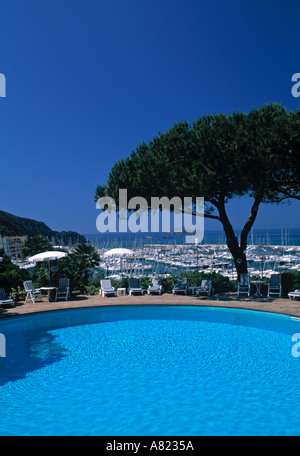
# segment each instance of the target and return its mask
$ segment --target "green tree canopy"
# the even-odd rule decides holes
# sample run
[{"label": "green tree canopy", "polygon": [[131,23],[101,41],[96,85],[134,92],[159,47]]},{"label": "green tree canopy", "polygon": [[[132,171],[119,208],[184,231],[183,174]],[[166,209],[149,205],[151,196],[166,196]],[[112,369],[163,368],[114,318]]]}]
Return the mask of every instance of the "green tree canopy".
[{"label": "green tree canopy", "polygon": [[[255,221],[260,203],[279,203],[291,198],[299,198],[299,159],[300,137],[299,131],[300,111],[287,113],[279,104],[271,104],[258,108],[254,108],[247,114],[236,112],[230,115],[220,114],[202,116],[191,125],[186,121],[177,123],[168,132],[160,133],[147,144],[143,142],[128,158],[118,161],[112,168],[105,186],[98,186],[95,193],[95,201],[102,196],[110,196],[118,203],[118,193],[120,188],[127,188],[128,199],[136,196],[142,196],[150,203],[151,196],[181,197],[204,197],[206,204],[205,216],[220,221],[225,232],[228,246],[233,256],[238,274],[248,271],[245,252],[248,234]],[[226,203],[233,198],[249,195],[253,200],[249,216],[245,222],[240,239],[237,239],[226,210]]]},{"label": "green tree canopy", "polygon": [[80,290],[81,292],[85,292],[88,285],[89,279],[93,276],[94,268],[98,266],[100,261],[100,257],[96,250],[92,245],[88,244],[79,244],[69,255],[65,257],[58,260],[56,268],[56,274],[63,274],[70,278],[71,289],[75,290]]},{"label": "green tree canopy", "polygon": [[4,249],[0,249],[0,256],[2,260],[0,263],[0,287],[5,289],[6,293],[9,293],[13,287],[14,288],[17,289],[17,287],[23,288],[23,281],[30,279],[30,273],[25,269],[20,268],[16,265],[12,263],[10,256],[4,253]]},{"label": "green tree canopy", "polygon": [[25,242],[23,247],[22,254],[23,258],[26,258],[45,251],[52,250],[53,245],[51,241],[46,237],[42,235],[35,235],[37,236],[28,237]]}]

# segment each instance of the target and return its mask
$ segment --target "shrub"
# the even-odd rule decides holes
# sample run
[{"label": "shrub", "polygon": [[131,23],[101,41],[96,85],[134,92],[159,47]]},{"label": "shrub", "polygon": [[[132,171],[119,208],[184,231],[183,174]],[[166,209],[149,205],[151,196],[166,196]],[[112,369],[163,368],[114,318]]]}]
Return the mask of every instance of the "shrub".
[{"label": "shrub", "polygon": [[199,286],[203,279],[207,279],[212,280],[214,290],[216,293],[221,292],[227,292],[235,290],[236,286],[229,278],[215,272],[208,273],[195,271],[189,273],[185,272],[180,274],[179,277],[184,277],[188,279],[188,286]]},{"label": "shrub", "polygon": [[206,274],[204,273],[202,278],[205,279],[211,279],[213,284],[214,290],[216,293],[221,292],[227,292],[234,291],[236,288],[234,282],[229,279],[229,278],[217,273],[213,272],[212,273]]},{"label": "shrub", "polygon": [[152,279],[150,277],[146,276],[144,277],[139,278],[139,280],[140,284],[143,289],[148,289],[148,288],[151,284],[152,283]]},{"label": "shrub", "polygon": [[[129,285],[129,279],[131,278],[125,277],[118,279],[111,279],[112,288],[113,286],[117,291],[117,288],[125,288],[127,289]],[[140,284],[143,289],[147,289],[148,287],[151,283],[151,278],[147,276],[143,276],[145,277],[140,277],[139,280]]]},{"label": "shrub", "polygon": [[13,288],[12,287],[10,295],[12,299],[16,302],[25,300],[26,296],[26,291],[19,286],[18,285],[17,289]]},{"label": "shrub", "polygon": [[0,287],[5,289],[6,293],[8,294],[11,292],[12,288],[16,289],[19,287],[24,290],[23,282],[30,279],[30,274],[28,270],[20,268],[16,265],[12,263],[10,257],[4,253],[4,249],[0,249],[0,256],[2,257],[2,261],[0,263]]},{"label": "shrub", "polygon": [[174,286],[176,282],[177,277],[176,276],[172,274],[171,276],[165,277],[158,277],[161,278],[163,287],[165,293],[171,293]]},{"label": "shrub", "polygon": [[235,283],[228,278],[220,274],[214,272],[210,273],[201,272],[197,271],[191,272],[181,272],[178,276],[174,275],[162,278],[163,287],[165,292],[171,292],[176,282],[177,278],[187,278],[188,283],[188,287],[192,287],[199,286],[203,279],[208,279],[212,280],[213,286],[216,293],[220,292],[224,292],[235,291],[236,287]]},{"label": "shrub", "polygon": [[92,285],[87,285],[86,290],[86,294],[90,296],[96,295],[100,293],[99,292],[100,287],[96,287],[95,285],[91,284]]},{"label": "shrub", "polygon": [[281,274],[282,292],[283,295],[287,295],[288,292],[293,291],[296,289],[300,288],[300,272],[296,271],[291,271],[287,272],[284,272]]},{"label": "shrub", "polygon": [[111,282],[113,289],[114,287],[116,291],[118,287],[119,288],[128,288],[128,279],[127,277],[123,277],[123,278],[116,280],[118,279],[111,279]]},{"label": "shrub", "polygon": [[[300,287],[300,272],[298,271],[292,273],[293,275],[293,277],[292,290],[299,289]],[[290,289],[289,291],[291,291]]]}]

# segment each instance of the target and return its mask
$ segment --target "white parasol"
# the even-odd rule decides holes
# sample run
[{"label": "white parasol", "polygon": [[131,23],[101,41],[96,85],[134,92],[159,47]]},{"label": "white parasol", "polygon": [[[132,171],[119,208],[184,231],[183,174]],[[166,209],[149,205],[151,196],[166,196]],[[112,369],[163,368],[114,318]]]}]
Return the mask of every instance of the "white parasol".
[{"label": "white parasol", "polygon": [[45,251],[47,252],[43,252],[39,253],[27,258],[28,261],[30,262],[34,262],[49,261],[54,260],[67,256],[67,253],[59,251]]},{"label": "white parasol", "polygon": [[125,256],[130,256],[134,255],[134,251],[130,250],[131,249],[121,248],[117,248],[109,250],[104,253],[104,256],[118,256],[116,257]]},{"label": "white parasol", "polygon": [[[135,252],[129,249],[123,248],[115,248],[109,250],[104,253],[104,257],[108,257],[119,258],[120,268],[120,273],[122,273],[122,259],[123,257],[126,264],[127,259],[126,257],[131,257],[135,255]],[[107,270],[107,278],[108,276],[108,268]]]},{"label": "white parasol", "polygon": [[27,258],[28,261],[33,263],[37,262],[48,261],[49,272],[50,280],[51,278],[51,268],[50,261],[59,259],[64,257],[68,255],[67,254],[66,252],[56,251],[45,251],[47,252],[43,252],[39,253]]}]

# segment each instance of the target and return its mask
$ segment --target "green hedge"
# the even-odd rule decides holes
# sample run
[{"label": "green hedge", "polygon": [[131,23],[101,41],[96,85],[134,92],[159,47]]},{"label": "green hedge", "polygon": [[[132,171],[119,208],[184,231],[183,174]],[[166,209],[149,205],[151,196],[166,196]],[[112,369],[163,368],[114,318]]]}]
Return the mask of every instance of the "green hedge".
[{"label": "green hedge", "polygon": [[[212,280],[215,293],[237,291],[237,280],[232,281],[229,278],[215,272],[209,273],[194,271],[192,272],[184,272],[177,275],[171,275],[167,277],[159,277],[162,281],[165,293],[171,293],[176,282],[177,278],[188,278],[188,286],[199,286],[204,278]],[[300,288],[300,272],[294,271],[282,273],[282,295],[286,296],[289,291]],[[96,278],[89,283],[88,292],[90,295],[99,293],[100,285],[100,280]],[[117,290],[117,288],[128,288],[128,278],[125,277],[118,280],[114,279],[111,279],[112,286]],[[147,289],[153,280],[149,277],[142,277],[138,279],[143,289]],[[267,283],[262,288],[263,293],[267,293]],[[271,279],[262,278],[267,282]],[[256,277],[252,276],[251,279],[255,279]],[[256,278],[261,280],[261,276]]]},{"label": "green hedge", "polygon": [[[194,271],[189,273],[182,273],[178,275],[171,275],[167,277],[159,277],[162,281],[164,292],[171,293],[174,286],[176,282],[177,278],[188,278],[188,286],[200,286],[202,279],[212,279],[213,285],[215,292],[227,292],[235,290],[235,284],[226,277],[216,273],[206,273]],[[112,286],[116,289],[119,288],[128,288],[128,278],[126,277],[119,280],[111,279]],[[152,282],[152,279],[149,277],[139,277],[140,284],[143,289],[147,289]]]},{"label": "green hedge", "polygon": [[[226,292],[235,291],[236,287],[235,283],[230,280],[229,278],[215,272],[209,273],[194,271],[189,273],[182,273],[177,277],[186,277],[188,280],[188,286],[199,286],[203,279],[208,279],[212,280],[213,286],[215,293],[222,292]],[[177,278],[175,277],[175,283]]]}]

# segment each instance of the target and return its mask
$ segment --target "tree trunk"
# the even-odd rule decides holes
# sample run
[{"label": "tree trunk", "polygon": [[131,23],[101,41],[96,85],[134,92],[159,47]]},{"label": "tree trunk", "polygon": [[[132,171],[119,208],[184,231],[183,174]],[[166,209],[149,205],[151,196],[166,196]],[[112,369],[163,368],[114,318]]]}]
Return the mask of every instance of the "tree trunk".
[{"label": "tree trunk", "polygon": [[230,249],[232,255],[234,260],[234,262],[238,277],[238,281],[240,278],[240,274],[249,272],[248,271],[247,266],[247,259],[245,254],[239,245],[237,249]]},{"label": "tree trunk", "polygon": [[265,187],[265,181],[263,178],[260,183],[251,208],[250,214],[242,230],[240,238],[240,246],[226,212],[224,198],[220,197],[219,200],[211,199],[207,200],[218,209],[219,215],[217,216],[208,216],[218,220],[222,223],[224,231],[226,235],[227,245],[232,255],[239,280],[240,278],[240,274],[248,272],[247,265],[246,251],[247,245],[247,237],[253,225],[258,213],[259,206],[263,198]]},{"label": "tree trunk", "polygon": [[227,216],[225,208],[225,203],[221,204],[218,204],[219,219],[223,226],[224,231],[226,235],[227,245],[232,255],[237,273],[238,277],[238,281],[240,278],[240,274],[248,272],[247,267],[247,262],[246,255],[243,248],[239,245],[238,240],[235,234],[232,226]]}]

